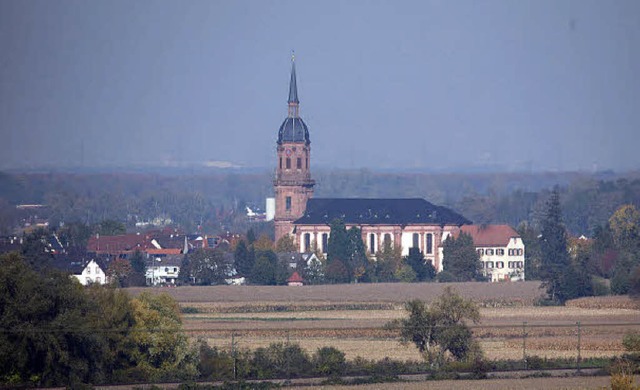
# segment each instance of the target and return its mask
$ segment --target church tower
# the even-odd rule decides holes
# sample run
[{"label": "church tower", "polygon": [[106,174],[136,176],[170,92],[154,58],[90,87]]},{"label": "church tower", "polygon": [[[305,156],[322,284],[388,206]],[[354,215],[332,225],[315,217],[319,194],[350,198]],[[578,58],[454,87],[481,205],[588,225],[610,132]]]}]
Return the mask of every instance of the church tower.
[{"label": "church tower", "polygon": [[288,105],[288,115],[280,127],[278,134],[277,147],[276,175],[274,180],[275,200],[276,205],[275,216],[275,236],[276,242],[282,237],[292,232],[294,221],[303,216],[306,209],[308,199],[312,197],[315,181],[311,179],[310,168],[310,141],[308,128],[299,115],[299,103],[297,90],[295,62],[292,56],[291,80],[290,78]]}]

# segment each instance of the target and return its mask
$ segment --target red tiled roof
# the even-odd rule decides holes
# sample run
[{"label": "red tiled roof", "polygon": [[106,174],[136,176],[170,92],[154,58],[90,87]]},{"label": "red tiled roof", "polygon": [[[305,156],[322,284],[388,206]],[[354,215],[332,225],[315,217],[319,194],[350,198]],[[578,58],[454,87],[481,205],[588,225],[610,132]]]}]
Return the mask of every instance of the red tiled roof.
[{"label": "red tiled roof", "polygon": [[297,271],[294,271],[290,278],[286,281],[290,283],[303,282],[303,280],[301,276],[299,275]]},{"label": "red tiled roof", "polygon": [[104,236],[93,236],[88,240],[87,247],[87,251],[91,252],[108,253],[114,253],[139,250],[144,250],[151,246],[149,236],[142,234],[124,234],[126,235]]},{"label": "red tiled roof", "polygon": [[162,249],[150,248],[145,250],[146,253],[152,255],[163,255],[161,254],[168,255],[175,255],[180,254],[182,253],[182,249],[176,248],[166,248]]},{"label": "red tiled roof", "polygon": [[519,237],[519,235],[513,228],[508,225],[462,225],[455,234],[457,237],[461,231],[472,236],[475,246],[479,247],[500,246],[507,246],[512,237]]}]

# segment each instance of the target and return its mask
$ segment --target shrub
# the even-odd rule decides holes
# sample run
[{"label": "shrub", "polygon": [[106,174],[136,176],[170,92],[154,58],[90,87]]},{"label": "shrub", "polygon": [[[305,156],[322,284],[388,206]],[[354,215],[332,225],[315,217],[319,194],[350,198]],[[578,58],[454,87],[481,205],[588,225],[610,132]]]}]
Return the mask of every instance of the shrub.
[{"label": "shrub", "polygon": [[640,389],[640,387],[634,386],[634,379],[633,370],[630,364],[626,363],[620,363],[612,367],[611,378],[611,390],[636,390]]},{"label": "shrub", "polygon": [[325,347],[318,349],[314,356],[313,361],[315,372],[321,375],[336,376],[342,375],[345,367],[345,354],[341,351],[333,347]]},{"label": "shrub", "polygon": [[640,352],[640,333],[627,333],[623,338],[622,344],[627,352]]},{"label": "shrub", "polygon": [[269,347],[256,349],[252,360],[252,375],[258,379],[275,378],[289,378],[307,376],[312,370],[312,364],[306,352],[298,345],[298,344],[273,343]]},{"label": "shrub", "polygon": [[592,280],[592,287],[593,295],[596,296],[604,296],[609,295],[611,294],[611,290],[607,283],[605,279],[597,277],[593,277]]}]

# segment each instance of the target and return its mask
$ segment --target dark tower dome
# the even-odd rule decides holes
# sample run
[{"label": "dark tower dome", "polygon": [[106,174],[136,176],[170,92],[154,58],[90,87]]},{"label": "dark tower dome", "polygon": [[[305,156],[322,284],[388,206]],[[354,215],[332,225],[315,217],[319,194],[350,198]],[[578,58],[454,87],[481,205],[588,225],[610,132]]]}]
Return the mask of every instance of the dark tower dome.
[{"label": "dark tower dome", "polygon": [[310,144],[309,133],[308,128],[301,118],[297,117],[287,117],[284,121],[279,130],[278,137],[278,144],[286,142],[290,142]]},{"label": "dark tower dome", "polygon": [[299,102],[297,88],[296,72],[294,59],[292,57],[292,65],[289,89],[288,106],[288,116],[284,121],[279,130],[277,144],[288,143],[299,143],[310,144],[310,140],[308,128],[304,122],[299,116]]}]

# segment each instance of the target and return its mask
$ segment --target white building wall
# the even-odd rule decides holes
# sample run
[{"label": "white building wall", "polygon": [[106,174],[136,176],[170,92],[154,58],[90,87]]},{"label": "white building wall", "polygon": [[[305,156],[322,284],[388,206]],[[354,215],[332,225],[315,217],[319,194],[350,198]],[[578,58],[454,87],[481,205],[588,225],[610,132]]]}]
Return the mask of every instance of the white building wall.
[{"label": "white building wall", "polygon": [[94,260],[91,260],[85,267],[80,275],[73,275],[81,284],[85,286],[91,284],[99,284],[103,285],[107,283],[106,274]]},{"label": "white building wall", "polygon": [[155,265],[147,267],[145,276],[147,280],[147,284],[153,285],[153,286],[161,284],[174,284],[178,277],[180,267],[176,265],[171,266],[169,265]]},{"label": "white building wall", "polygon": [[413,247],[413,232],[402,232],[401,237],[402,252],[402,256],[408,256],[409,252],[409,249]]},{"label": "white building wall", "polygon": [[512,237],[506,247],[480,247],[476,249],[482,251],[481,260],[483,264],[483,272],[487,275],[491,276],[490,281],[494,282],[499,281],[514,281],[525,280],[524,267],[525,262],[524,255],[524,245],[520,237]]}]

